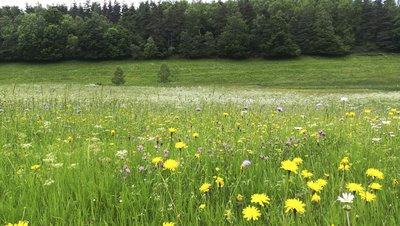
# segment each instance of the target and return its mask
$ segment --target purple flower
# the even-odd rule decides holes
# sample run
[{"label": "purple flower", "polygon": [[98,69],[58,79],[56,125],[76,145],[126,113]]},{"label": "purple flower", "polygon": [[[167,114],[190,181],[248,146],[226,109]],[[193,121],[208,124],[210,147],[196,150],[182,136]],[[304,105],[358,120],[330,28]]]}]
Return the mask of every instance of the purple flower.
[{"label": "purple flower", "polygon": [[251,162],[248,160],[244,160],[242,164],[241,163],[241,168],[247,167],[247,166],[251,165]]},{"label": "purple flower", "polygon": [[119,171],[122,173],[129,173],[127,174],[131,173],[131,171],[127,165],[124,165],[122,169]]},{"label": "purple flower", "polygon": [[138,148],[137,149],[139,152],[144,150],[144,146],[142,144],[138,145]]},{"label": "purple flower", "polygon": [[283,112],[283,107],[279,106],[277,108],[278,113],[279,112]]},{"label": "purple flower", "polygon": [[138,168],[139,172],[143,172],[145,170],[144,166],[139,166]]},{"label": "purple flower", "polygon": [[50,107],[46,105],[44,106],[43,107],[44,110],[48,110],[49,108]]},{"label": "purple flower", "polygon": [[198,154],[202,153],[202,147],[200,147],[197,149],[197,153],[200,153]]},{"label": "purple flower", "polygon": [[321,130],[316,133],[321,136],[326,136],[326,132],[322,130]]},{"label": "purple flower", "polygon": [[168,158],[169,154],[169,153],[168,149],[166,149],[162,152],[164,153],[164,157],[167,158]]}]

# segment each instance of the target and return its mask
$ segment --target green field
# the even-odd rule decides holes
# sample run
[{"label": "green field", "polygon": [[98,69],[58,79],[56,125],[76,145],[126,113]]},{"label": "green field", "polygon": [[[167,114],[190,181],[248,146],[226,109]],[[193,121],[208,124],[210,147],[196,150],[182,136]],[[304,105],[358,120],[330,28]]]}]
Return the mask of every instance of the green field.
[{"label": "green field", "polygon": [[297,59],[281,60],[277,61],[271,60],[246,60],[242,61],[224,60],[179,60],[139,61],[131,60],[95,62],[70,61],[66,62],[43,64],[17,63],[0,63],[0,84],[35,84],[48,83],[71,84],[96,84],[111,85],[111,78],[117,66],[123,68],[127,81],[125,86],[160,86],[156,75],[162,63],[168,63],[173,75],[172,81],[165,86],[243,86],[256,87],[300,89],[367,89],[400,90],[400,55],[386,55],[382,56],[352,56],[337,58],[304,57]]}]

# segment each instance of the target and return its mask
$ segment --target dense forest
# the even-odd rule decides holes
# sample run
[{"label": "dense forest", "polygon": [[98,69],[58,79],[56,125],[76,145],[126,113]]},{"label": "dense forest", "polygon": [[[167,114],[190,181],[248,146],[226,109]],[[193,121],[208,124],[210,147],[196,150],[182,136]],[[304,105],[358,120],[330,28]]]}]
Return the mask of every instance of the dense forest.
[{"label": "dense forest", "polygon": [[143,2],[137,7],[125,5],[115,1],[102,4],[88,1],[82,5],[74,4],[70,6],[60,5],[44,7],[40,6],[26,6],[25,10],[17,7],[4,7],[0,9],[0,61],[50,61],[68,59],[104,59],[127,58],[149,59],[174,57],[195,58],[234,58],[238,59],[252,57],[278,58],[305,55],[339,56],[357,52],[400,52],[400,3],[393,0],[267,0],[237,0],[233,1],[205,3],[201,2],[190,3],[183,1]]}]

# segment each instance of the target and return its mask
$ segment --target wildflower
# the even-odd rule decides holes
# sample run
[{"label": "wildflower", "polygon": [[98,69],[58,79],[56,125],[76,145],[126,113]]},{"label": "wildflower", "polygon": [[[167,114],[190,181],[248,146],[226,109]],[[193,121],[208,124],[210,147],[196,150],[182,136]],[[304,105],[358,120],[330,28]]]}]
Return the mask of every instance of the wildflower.
[{"label": "wildflower", "polygon": [[204,209],[206,206],[206,204],[201,204],[199,207],[199,209]]},{"label": "wildflower", "polygon": [[299,165],[303,163],[303,159],[302,159],[298,157],[297,157],[293,159],[293,162],[297,164],[295,165]]},{"label": "wildflower", "polygon": [[337,200],[341,202],[342,203],[352,203],[354,198],[354,195],[351,193],[342,193],[342,197],[340,196],[339,195]]},{"label": "wildflower", "polygon": [[384,174],[380,171],[376,169],[372,168],[368,168],[370,169],[367,169],[366,174],[367,175],[373,178],[374,179],[382,179],[384,178]]},{"label": "wildflower", "polygon": [[177,131],[177,129],[172,127],[173,128],[168,128],[168,132],[169,131],[171,135]]},{"label": "wildflower", "polygon": [[366,109],[365,108],[364,113],[368,114],[371,113],[372,110],[368,109]]},{"label": "wildflower", "polygon": [[318,131],[316,134],[319,136],[326,136],[326,132],[322,130]]},{"label": "wildflower", "polygon": [[44,186],[49,186],[54,183],[56,182],[52,179],[47,179],[44,184]]},{"label": "wildflower", "polygon": [[209,183],[204,183],[200,186],[199,190],[204,193],[205,193],[209,192],[211,188],[211,184]]},{"label": "wildflower", "polygon": [[110,132],[111,136],[114,136],[116,134],[116,130],[112,129]]},{"label": "wildflower", "polygon": [[346,155],[341,161],[338,169],[344,171],[348,171],[350,168],[351,164],[348,157]]},{"label": "wildflower", "polygon": [[350,191],[354,193],[357,193],[355,192],[359,193],[364,191],[364,189],[361,184],[355,183],[347,183],[346,186],[346,188]]},{"label": "wildflower", "polygon": [[281,168],[288,171],[289,173],[292,172],[297,174],[298,166],[296,163],[290,160],[286,160],[281,162],[281,167],[279,168]]},{"label": "wildflower", "polygon": [[270,203],[270,199],[267,195],[263,193],[264,194],[253,194],[251,197],[251,203],[257,203],[261,205],[263,208],[264,206],[264,204],[268,204]]},{"label": "wildflower", "polygon": [[229,114],[225,112],[223,114],[224,117],[227,117]]},{"label": "wildflower", "polygon": [[348,100],[348,98],[346,97],[341,97],[340,101],[345,102],[349,101]]},{"label": "wildflower", "polygon": [[236,201],[241,202],[242,202],[244,197],[242,196],[244,195],[238,194],[236,197]]},{"label": "wildflower", "polygon": [[283,107],[279,106],[277,108],[278,113],[279,112],[283,112]]},{"label": "wildflower", "polygon": [[224,187],[224,179],[220,177],[215,177],[216,180],[215,181],[217,185],[217,187],[221,188]]},{"label": "wildflower", "polygon": [[231,209],[228,209],[224,211],[224,216],[227,221],[231,222],[233,216],[232,211]]},{"label": "wildflower", "polygon": [[126,158],[128,154],[128,151],[124,149],[125,150],[116,151],[118,152],[114,155],[120,158],[122,160]]},{"label": "wildflower", "polygon": [[244,217],[247,221],[254,220],[252,221],[258,220],[258,219],[261,215],[261,213],[256,207],[252,206],[247,206],[244,210],[243,208],[242,214],[243,212],[243,219]]},{"label": "wildflower", "polygon": [[356,113],[354,112],[347,112],[345,113],[346,117],[355,117]]},{"label": "wildflower", "polygon": [[163,222],[163,226],[174,226],[175,224],[176,223],[170,222]]},{"label": "wildflower", "polygon": [[199,153],[195,153],[194,157],[195,155],[195,158],[200,158],[200,154]]},{"label": "wildflower", "polygon": [[188,148],[188,146],[183,142],[178,142],[175,144],[175,148],[180,149],[184,148]]},{"label": "wildflower", "polygon": [[197,138],[199,135],[200,134],[196,132],[192,134],[192,137]]},{"label": "wildflower", "polygon": [[138,168],[139,172],[143,172],[145,170],[144,166],[139,166]]},{"label": "wildflower", "polygon": [[320,198],[321,199],[319,195],[316,193],[314,193],[311,198],[311,201],[315,203],[316,203],[320,202]]},{"label": "wildflower", "polygon": [[36,170],[40,168],[42,166],[39,164],[35,164],[31,166],[31,168],[32,170]]},{"label": "wildflower", "polygon": [[366,202],[370,202],[374,200],[376,197],[376,195],[367,191],[362,191],[364,192],[360,192],[359,194],[361,198],[362,199],[366,201]]},{"label": "wildflower", "polygon": [[163,166],[165,167],[163,168],[170,170],[170,171],[174,171],[178,168],[179,164],[179,162],[176,162],[178,161],[171,159],[169,159],[165,161]]},{"label": "wildflower", "polygon": [[138,150],[140,152],[144,150],[144,146],[142,144],[138,145],[137,151]]},{"label": "wildflower", "polygon": [[382,190],[382,185],[381,185],[378,183],[373,183],[369,185],[369,189],[370,188],[374,190]]},{"label": "wildflower", "polygon": [[131,173],[131,172],[130,168],[126,165],[124,165],[122,169],[119,171],[122,173],[129,173],[127,174]]},{"label": "wildflower", "polygon": [[286,214],[287,212],[293,211],[295,213],[300,212],[298,213],[302,213],[301,214],[305,212],[305,205],[301,200],[297,199],[289,199],[285,201]]},{"label": "wildflower", "polygon": [[69,136],[67,139],[67,143],[72,143],[74,139],[72,136]]},{"label": "wildflower", "polygon": [[323,188],[321,185],[316,182],[312,181],[308,181],[310,182],[307,182],[307,186],[315,192],[318,192],[322,190]]},{"label": "wildflower", "polygon": [[15,224],[11,223],[9,223],[5,226],[28,226],[28,222],[26,221],[19,221],[19,222]]},{"label": "wildflower", "polygon": [[152,159],[152,164],[157,165],[162,162],[162,158],[160,157],[156,157]]},{"label": "wildflower", "polygon": [[302,170],[301,172],[301,176],[306,179],[308,179],[312,177],[314,175],[312,173],[307,170]]},{"label": "wildflower", "polygon": [[319,179],[315,181],[315,182],[323,188],[324,187],[327,185],[327,181],[324,179]]},{"label": "wildflower", "polygon": [[244,160],[241,165],[240,168],[242,169],[252,164],[251,163],[249,160]]},{"label": "wildflower", "polygon": [[395,179],[392,179],[392,185],[395,186],[396,186],[400,184],[399,180],[397,178],[393,178]]}]

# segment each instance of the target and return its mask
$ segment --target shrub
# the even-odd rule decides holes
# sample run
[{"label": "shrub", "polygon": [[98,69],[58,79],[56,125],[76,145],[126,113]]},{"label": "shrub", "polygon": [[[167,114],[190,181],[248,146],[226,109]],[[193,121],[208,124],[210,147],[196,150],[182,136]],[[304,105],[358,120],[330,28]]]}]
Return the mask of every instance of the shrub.
[{"label": "shrub", "polygon": [[112,79],[112,83],[116,85],[121,85],[125,83],[126,82],[125,80],[125,76],[123,70],[119,67],[117,67],[114,73],[114,77]]},{"label": "shrub", "polygon": [[171,75],[169,67],[165,64],[162,64],[160,68],[160,70],[158,74],[159,80],[160,82],[164,83],[169,82],[169,79]]}]

